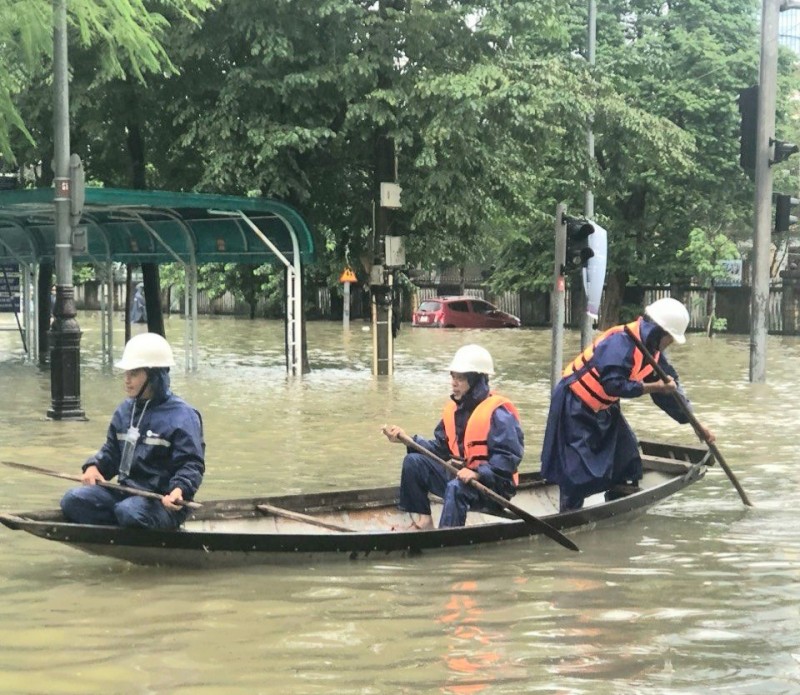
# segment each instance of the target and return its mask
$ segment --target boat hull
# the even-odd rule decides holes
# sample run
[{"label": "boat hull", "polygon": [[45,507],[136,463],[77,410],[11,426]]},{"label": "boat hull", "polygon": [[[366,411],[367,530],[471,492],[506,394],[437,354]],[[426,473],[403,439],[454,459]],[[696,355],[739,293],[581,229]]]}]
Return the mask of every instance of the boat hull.
[{"label": "boat hull", "polygon": [[[206,501],[179,531],[150,530],[66,523],[59,511],[0,515],[0,522],[13,530],[21,530],[41,538],[59,542],[92,554],[112,557],[138,564],[202,567],[226,567],[258,564],[295,563],[321,558],[349,559],[415,555],[428,551],[475,546],[537,536],[537,529],[509,514],[500,516],[498,510],[470,512],[465,527],[419,531],[407,531],[408,516],[397,509],[398,488],[394,487],[275,497]],[[562,531],[574,531],[584,527],[630,519],[702,478],[709,462],[706,449],[649,443],[654,454],[644,456],[645,474],[638,492],[607,503],[601,494],[588,499],[583,509],[563,514],[558,513],[558,489],[533,474],[523,475],[513,503]],[[288,518],[258,509],[264,505],[284,510],[302,518]],[[324,523],[350,529],[345,532],[319,527]],[[432,500],[435,517],[441,509],[440,500]]]}]

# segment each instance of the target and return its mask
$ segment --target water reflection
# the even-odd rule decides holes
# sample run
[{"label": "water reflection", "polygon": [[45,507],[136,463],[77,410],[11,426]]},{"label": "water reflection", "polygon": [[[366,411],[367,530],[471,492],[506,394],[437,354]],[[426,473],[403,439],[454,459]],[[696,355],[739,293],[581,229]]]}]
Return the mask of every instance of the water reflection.
[{"label": "water reflection", "polygon": [[[300,694],[460,692],[523,693],[693,693],[716,689],[739,694],[800,692],[800,563],[800,469],[796,466],[798,411],[795,384],[782,367],[800,358],[800,339],[769,337],[767,385],[747,384],[749,343],[744,336],[690,337],[688,347],[670,353],[701,420],[715,430],[720,448],[756,507],[747,511],[720,468],[713,468],[703,481],[633,522],[579,535],[579,556],[543,539],[420,556],[200,573],[132,566],[3,529],[0,534],[0,692],[296,693]],[[208,446],[208,472],[201,499],[396,484],[403,454],[380,435],[380,425],[388,421],[429,436],[449,389],[446,367],[456,348],[478,341],[492,352],[499,372],[493,386],[513,399],[522,413],[528,453],[522,467],[535,470],[549,400],[549,331],[469,331],[402,330],[397,345],[395,379],[376,379],[370,374],[371,337],[359,321],[344,335],[339,324],[308,324],[311,375],[299,382],[286,379],[281,323],[201,317],[198,373],[174,373],[174,390],[203,411]],[[102,442],[111,412],[123,396],[118,376],[101,368],[98,317],[82,313],[82,405],[90,419],[83,424],[44,421],[50,398],[49,373],[21,364],[18,336],[0,331],[0,457],[72,472]],[[0,472],[0,511],[53,507],[68,483],[2,468]],[[694,443],[692,430],[677,426],[644,399],[624,404],[630,421],[640,436]],[[182,365],[183,322],[172,316],[166,328]],[[577,352],[578,335],[569,334],[564,356]],[[121,353],[121,324],[114,344]]]}]

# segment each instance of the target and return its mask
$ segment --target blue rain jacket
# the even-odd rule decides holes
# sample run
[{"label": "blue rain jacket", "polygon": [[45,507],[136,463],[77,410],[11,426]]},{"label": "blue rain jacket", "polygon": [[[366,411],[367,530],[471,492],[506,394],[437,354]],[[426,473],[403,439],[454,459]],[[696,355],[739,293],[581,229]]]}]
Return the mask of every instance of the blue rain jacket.
[{"label": "blue rain jacket", "polygon": [[[567,386],[584,372],[580,370],[559,381],[552,395],[541,455],[541,473],[547,480],[560,485],[563,510],[565,498],[570,498],[576,503],[572,506],[579,507],[583,497],[608,489],[611,485],[625,481],[638,481],[643,474],[637,439],[624,417],[619,402],[594,414]],[[601,384],[608,394],[623,399],[644,396],[642,382],[627,379],[633,367],[634,342],[623,330],[606,337],[596,346],[590,364],[599,371]],[[650,394],[653,402],[679,423],[687,423],[688,419],[671,394]],[[640,338],[652,353],[657,351],[657,343],[664,332],[655,324],[640,317]],[[661,351],[658,362],[665,372],[677,381],[677,374]],[[645,381],[658,381],[658,376],[653,372]]]},{"label": "blue rain jacket", "polygon": [[147,318],[146,303],[141,284],[137,287],[132,300],[130,312],[130,323],[147,323],[148,319]]},{"label": "blue rain jacket", "polygon": [[[203,479],[205,446],[202,430],[202,421],[199,413],[187,403],[164,388],[159,395],[150,400],[139,425],[139,437],[135,446],[133,462],[129,476],[121,476],[119,483],[163,494],[167,494],[177,487],[181,488],[184,500],[192,500]],[[118,475],[125,434],[131,422],[131,411],[135,409],[133,423],[137,425],[146,400],[129,398],[122,402],[113,415],[107,434],[107,438],[100,450],[83,465],[83,470],[92,465],[96,465],[107,481]]]}]

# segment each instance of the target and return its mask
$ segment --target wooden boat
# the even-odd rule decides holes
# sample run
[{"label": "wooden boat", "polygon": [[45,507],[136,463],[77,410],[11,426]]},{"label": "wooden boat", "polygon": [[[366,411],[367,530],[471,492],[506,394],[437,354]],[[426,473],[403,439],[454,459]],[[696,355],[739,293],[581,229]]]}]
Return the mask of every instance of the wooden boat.
[{"label": "wooden boat", "polygon": [[[150,530],[66,523],[60,511],[0,514],[0,522],[14,530],[22,530],[45,539],[64,543],[89,553],[117,558],[139,564],[211,567],[272,563],[330,557],[346,558],[383,557],[388,553],[404,554],[512,540],[537,535],[537,529],[506,512],[481,510],[469,513],[466,526],[459,528],[408,531],[409,516],[397,509],[398,487],[386,487],[257,498],[204,501],[179,531]],[[703,477],[713,460],[706,448],[641,441],[644,471],[639,491],[609,502],[602,493],[587,499],[583,509],[566,513],[558,513],[558,489],[534,473],[522,474],[514,504],[562,531],[570,531],[612,519],[616,522],[641,513]],[[441,500],[432,500],[435,520],[441,508]]]}]

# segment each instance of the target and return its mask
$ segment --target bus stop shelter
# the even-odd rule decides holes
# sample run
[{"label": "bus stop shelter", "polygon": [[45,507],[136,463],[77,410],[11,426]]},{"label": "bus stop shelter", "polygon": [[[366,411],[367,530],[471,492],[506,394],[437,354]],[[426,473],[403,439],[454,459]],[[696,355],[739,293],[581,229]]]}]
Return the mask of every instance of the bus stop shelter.
[{"label": "bus stop shelter", "polygon": [[[286,343],[287,371],[293,375],[302,375],[302,264],[314,260],[313,240],[307,225],[299,213],[289,205],[272,199],[175,192],[86,187],[84,207],[79,218],[73,219],[72,257],[74,262],[91,263],[100,268],[107,284],[101,308],[104,359],[111,363],[113,359],[113,263],[180,263],[187,277],[183,308],[185,369],[197,369],[197,266],[202,263],[225,262],[256,264],[271,263],[285,268]],[[21,271],[22,298],[25,307],[23,328],[28,346],[38,345],[38,299],[29,294],[38,288],[38,273],[41,262],[54,262],[56,237],[52,188],[0,191],[0,263],[18,263]],[[33,304],[34,315],[27,309]]]}]

